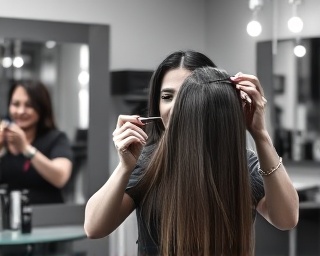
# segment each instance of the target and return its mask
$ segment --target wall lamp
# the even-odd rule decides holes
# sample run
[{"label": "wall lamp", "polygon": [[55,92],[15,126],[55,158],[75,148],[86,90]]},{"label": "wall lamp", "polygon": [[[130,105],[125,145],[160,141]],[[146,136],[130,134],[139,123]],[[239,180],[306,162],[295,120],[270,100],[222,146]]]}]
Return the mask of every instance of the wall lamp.
[{"label": "wall lamp", "polygon": [[293,50],[293,52],[295,56],[300,58],[305,56],[306,52],[307,52],[305,46],[302,44],[300,39],[298,37],[296,40],[296,44]]},{"label": "wall lamp", "polygon": [[303,27],[303,23],[302,19],[298,16],[297,12],[298,6],[299,5],[301,4],[301,0],[289,0],[289,4],[293,5],[292,6],[292,16],[288,21],[288,27],[291,32],[295,33],[299,33],[302,31]]},{"label": "wall lamp", "polygon": [[247,32],[250,36],[255,37],[259,36],[260,35],[262,31],[262,27],[260,23],[257,19],[258,13],[263,5],[263,0],[249,0],[249,8],[252,12],[252,19],[247,25]]}]

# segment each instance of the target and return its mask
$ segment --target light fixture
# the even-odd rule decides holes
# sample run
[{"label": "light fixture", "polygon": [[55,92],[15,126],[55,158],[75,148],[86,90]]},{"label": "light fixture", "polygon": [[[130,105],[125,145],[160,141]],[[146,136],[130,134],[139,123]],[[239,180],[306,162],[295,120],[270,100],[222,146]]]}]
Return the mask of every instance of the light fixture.
[{"label": "light fixture", "polygon": [[294,48],[293,53],[294,51],[295,56],[300,57],[300,58],[305,56],[306,52],[306,48],[301,44],[297,44]]},{"label": "light fixture", "polygon": [[20,40],[16,40],[14,44],[14,54],[15,56],[13,60],[13,66],[16,68],[21,68],[24,64],[24,60],[21,54],[21,44],[22,44]]},{"label": "light fixture", "polygon": [[24,61],[22,57],[20,56],[16,56],[13,60],[13,66],[16,68],[20,68],[24,65]]},{"label": "light fixture", "polygon": [[305,47],[302,42],[301,44],[301,40],[298,36],[296,39],[296,42],[294,48],[293,47],[293,52],[295,56],[300,58],[305,56],[306,52],[307,52]]},{"label": "light fixture", "polygon": [[257,19],[257,15],[259,11],[263,5],[263,0],[249,0],[249,9],[252,10],[252,20],[248,23],[247,28],[247,32],[250,36],[255,37],[259,36],[260,35],[262,31],[262,27],[260,23]]},{"label": "light fixture", "polygon": [[302,31],[303,27],[303,22],[301,18],[297,15],[297,6],[301,4],[301,0],[289,0],[289,4],[293,5],[292,6],[292,16],[288,21],[288,27],[291,32],[295,33],[299,33]]},{"label": "light fixture", "polygon": [[48,41],[46,41],[45,44],[46,48],[51,49],[55,47],[56,45],[56,41],[50,40]]}]

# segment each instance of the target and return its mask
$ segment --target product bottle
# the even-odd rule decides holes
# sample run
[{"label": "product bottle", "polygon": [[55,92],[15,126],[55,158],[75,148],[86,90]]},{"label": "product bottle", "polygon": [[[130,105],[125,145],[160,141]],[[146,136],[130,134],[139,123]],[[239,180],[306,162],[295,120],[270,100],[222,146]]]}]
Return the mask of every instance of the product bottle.
[{"label": "product bottle", "polygon": [[15,190],[10,192],[10,229],[15,230],[16,230],[20,229],[21,225],[21,191],[17,190]]},{"label": "product bottle", "polygon": [[7,192],[5,188],[0,187],[0,231],[4,230],[5,229],[6,213],[6,194]]},{"label": "product bottle", "polygon": [[1,208],[0,215],[1,215],[0,219],[2,219],[0,226],[2,225],[2,229],[10,229],[10,220],[9,205],[10,207],[9,201],[9,197],[8,188],[7,184],[1,184],[0,187],[0,197],[1,203],[0,210]]},{"label": "product bottle", "polygon": [[21,196],[21,233],[31,233],[32,225],[32,209],[30,205],[29,198],[29,191],[26,189],[22,191]]}]

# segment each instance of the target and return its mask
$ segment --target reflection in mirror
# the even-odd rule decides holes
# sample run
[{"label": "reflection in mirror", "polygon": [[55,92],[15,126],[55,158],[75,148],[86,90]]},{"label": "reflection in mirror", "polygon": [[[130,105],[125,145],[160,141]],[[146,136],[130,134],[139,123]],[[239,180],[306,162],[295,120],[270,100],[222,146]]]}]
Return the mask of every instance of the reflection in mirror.
[{"label": "reflection in mirror", "polygon": [[320,77],[320,38],[301,39],[301,43],[306,49],[306,54],[302,57],[297,57],[294,53],[294,48],[296,45],[296,40],[282,40],[278,42],[277,49],[277,53],[273,57],[273,84],[274,102],[275,146],[280,155],[285,158],[297,161],[303,161],[307,160],[320,161],[320,91],[319,87]]},{"label": "reflection in mirror", "polygon": [[87,157],[87,134],[89,123],[89,48],[87,44],[73,43],[62,43],[53,41],[39,42],[17,39],[5,38],[0,41],[0,113],[1,116],[5,116],[7,109],[7,97],[11,80],[25,80],[34,79],[42,81],[47,87],[51,95],[56,123],[59,129],[65,132],[71,142],[74,153],[74,162],[73,173],[70,180],[67,185],[63,190],[66,202],[79,203],[84,203],[85,199],[83,185],[82,181],[83,173],[81,169],[85,168]]}]

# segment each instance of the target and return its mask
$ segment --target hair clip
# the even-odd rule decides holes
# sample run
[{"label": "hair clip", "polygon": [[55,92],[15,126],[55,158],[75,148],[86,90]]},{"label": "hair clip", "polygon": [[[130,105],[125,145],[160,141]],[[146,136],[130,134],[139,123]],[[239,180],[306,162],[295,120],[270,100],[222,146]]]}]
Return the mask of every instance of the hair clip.
[{"label": "hair clip", "polygon": [[142,123],[147,124],[151,122],[154,122],[162,120],[162,118],[160,117],[140,117],[138,118]]}]

